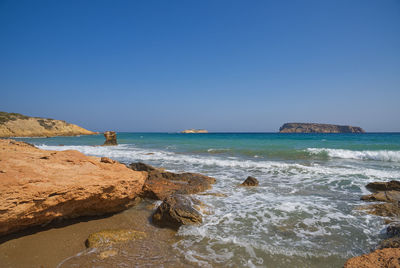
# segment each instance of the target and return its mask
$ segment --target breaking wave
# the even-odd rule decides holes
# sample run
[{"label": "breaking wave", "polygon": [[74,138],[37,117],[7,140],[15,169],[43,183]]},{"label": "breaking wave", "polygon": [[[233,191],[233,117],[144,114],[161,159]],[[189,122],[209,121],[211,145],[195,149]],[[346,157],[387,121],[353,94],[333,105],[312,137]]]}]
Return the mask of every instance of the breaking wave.
[{"label": "breaking wave", "polygon": [[363,160],[370,160],[390,162],[400,162],[400,151],[381,150],[375,151],[371,151],[367,150],[363,151],[356,151],[341,149],[316,148],[308,148],[307,151],[311,153],[316,155],[325,154],[332,158],[352,159]]}]

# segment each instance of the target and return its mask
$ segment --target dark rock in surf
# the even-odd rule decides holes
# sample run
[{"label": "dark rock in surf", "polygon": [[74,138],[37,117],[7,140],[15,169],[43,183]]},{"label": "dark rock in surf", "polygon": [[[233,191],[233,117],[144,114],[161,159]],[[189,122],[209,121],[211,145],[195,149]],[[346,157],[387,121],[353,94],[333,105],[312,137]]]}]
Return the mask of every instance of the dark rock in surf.
[{"label": "dark rock in surf", "polygon": [[400,235],[400,223],[394,223],[392,224],[391,224],[387,227],[386,232],[386,233],[389,237],[398,236]]},{"label": "dark rock in surf", "polygon": [[370,190],[371,191],[392,191],[390,190],[400,191],[400,181],[399,181],[391,180],[393,181],[385,182],[373,182],[366,185],[366,188]]},{"label": "dark rock in surf", "polygon": [[248,176],[246,180],[240,185],[243,186],[257,186],[259,185],[259,181],[254,177],[250,176]]},{"label": "dark rock in surf", "polygon": [[199,211],[193,208],[194,203],[196,200],[192,198],[179,194],[174,194],[174,195],[167,197],[160,206],[156,210],[152,217],[153,223],[160,227],[167,227],[176,230],[182,225],[197,224],[202,222],[202,216]]}]

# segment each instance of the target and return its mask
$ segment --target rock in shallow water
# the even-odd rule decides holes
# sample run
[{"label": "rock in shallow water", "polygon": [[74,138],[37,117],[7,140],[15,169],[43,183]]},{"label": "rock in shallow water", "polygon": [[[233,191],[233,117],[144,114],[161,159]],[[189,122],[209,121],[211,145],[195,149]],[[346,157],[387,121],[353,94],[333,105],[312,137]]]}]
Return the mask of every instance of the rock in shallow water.
[{"label": "rock in shallow water", "polygon": [[117,229],[115,230],[105,230],[90,234],[88,238],[85,243],[88,248],[94,248],[113,245],[113,244],[122,243],[137,239],[142,239],[146,237],[146,233],[130,229]]},{"label": "rock in shallow water", "polygon": [[372,191],[388,191],[393,190],[400,191],[400,181],[397,181],[393,180],[389,182],[373,182],[366,185],[366,188]]},{"label": "rock in shallow water", "polygon": [[400,200],[400,191],[397,191],[391,190],[389,191],[382,191],[368,195],[365,195],[361,197],[361,200],[368,201],[372,201],[391,202],[399,202]]},{"label": "rock in shallow water", "polygon": [[215,183],[215,178],[196,173],[176,173],[165,171],[162,169],[153,167],[139,162],[130,164],[129,167],[137,171],[148,171],[148,178],[145,182],[143,189],[142,196],[145,197],[158,200],[162,200],[174,194],[192,194],[202,192],[211,188],[211,184]]},{"label": "rock in shallow water", "polygon": [[116,132],[112,131],[106,131],[105,133],[104,131],[104,136],[106,139],[106,140],[103,145],[104,146],[110,146],[117,145],[117,141]]},{"label": "rock in shallow water", "polygon": [[240,185],[243,186],[257,186],[259,185],[259,181],[254,177],[250,176],[248,176],[246,180]]},{"label": "rock in shallow water", "polygon": [[161,227],[168,227],[176,230],[182,225],[193,224],[197,224],[202,222],[202,216],[199,211],[193,208],[194,203],[199,203],[194,199],[180,194],[176,194],[166,198],[160,206],[156,210],[152,217],[153,223]]}]

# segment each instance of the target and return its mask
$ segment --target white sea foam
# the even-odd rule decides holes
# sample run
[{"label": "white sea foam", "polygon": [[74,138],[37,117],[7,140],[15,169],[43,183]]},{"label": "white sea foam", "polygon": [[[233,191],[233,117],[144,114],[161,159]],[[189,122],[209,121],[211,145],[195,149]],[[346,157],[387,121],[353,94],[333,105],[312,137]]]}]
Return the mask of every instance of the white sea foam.
[{"label": "white sea foam", "polygon": [[318,148],[308,148],[307,151],[313,154],[317,154],[326,153],[329,157],[336,158],[348,159],[367,160],[385,161],[390,162],[400,162],[400,151],[381,150],[375,151],[368,150],[358,151],[340,149]]}]

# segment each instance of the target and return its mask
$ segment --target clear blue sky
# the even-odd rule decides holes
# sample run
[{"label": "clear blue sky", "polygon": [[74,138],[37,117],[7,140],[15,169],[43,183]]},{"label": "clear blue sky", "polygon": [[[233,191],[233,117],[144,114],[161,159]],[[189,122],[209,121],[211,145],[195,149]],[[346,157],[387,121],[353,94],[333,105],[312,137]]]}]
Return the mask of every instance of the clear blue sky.
[{"label": "clear blue sky", "polygon": [[205,128],[211,131],[276,131],[285,122],[317,122],[358,125],[369,131],[400,131],[400,0],[394,0],[310,0],[288,1],[222,0],[98,1],[56,0],[44,1],[0,0],[0,110],[65,120],[93,130],[142,131],[175,131],[187,128]]}]

